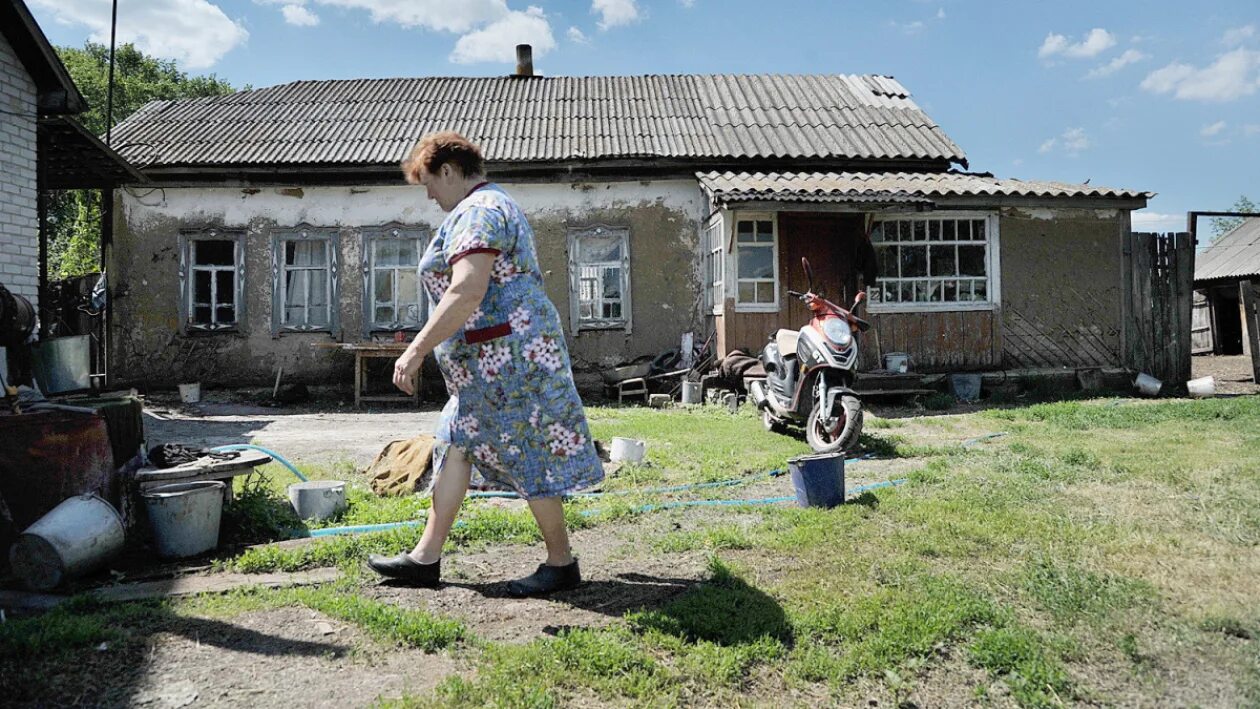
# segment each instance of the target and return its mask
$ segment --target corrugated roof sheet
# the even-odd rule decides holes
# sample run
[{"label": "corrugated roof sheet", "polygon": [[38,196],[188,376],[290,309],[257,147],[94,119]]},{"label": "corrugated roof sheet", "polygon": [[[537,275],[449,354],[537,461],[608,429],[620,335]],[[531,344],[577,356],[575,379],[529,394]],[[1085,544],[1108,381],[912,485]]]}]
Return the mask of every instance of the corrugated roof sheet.
[{"label": "corrugated roof sheet", "polygon": [[1003,196],[1045,198],[1078,197],[1121,198],[1150,198],[1153,193],[1056,182],[996,178],[990,175],[950,171],[935,173],[906,173],[902,172],[872,173],[847,172],[769,173],[697,173],[697,177],[706,191],[720,204],[754,201],[813,202],[888,201],[926,201],[932,198],[956,196]]},{"label": "corrugated roof sheet", "polygon": [[1260,218],[1248,218],[1231,231],[1221,236],[1208,247],[1196,255],[1195,276],[1195,281],[1231,278],[1260,276]]},{"label": "corrugated roof sheet", "polygon": [[656,75],[616,77],[505,77],[303,81],[216,97],[149,103],[113,130],[113,142],[127,158],[147,166],[304,165],[396,165],[421,135],[437,130],[454,129],[479,144],[490,162],[527,162],[625,158],[734,159],[746,158],[913,159],[964,161],[964,153],[909,97],[907,90],[890,77],[841,75]]}]

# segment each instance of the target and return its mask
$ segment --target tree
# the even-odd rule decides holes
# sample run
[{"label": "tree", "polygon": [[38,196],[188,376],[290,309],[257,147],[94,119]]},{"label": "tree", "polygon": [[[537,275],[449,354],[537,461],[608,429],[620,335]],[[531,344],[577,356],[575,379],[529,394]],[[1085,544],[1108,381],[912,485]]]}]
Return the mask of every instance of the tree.
[{"label": "tree", "polygon": [[[1213,231],[1212,242],[1243,223],[1244,217],[1213,217],[1211,221]],[[1245,213],[1258,213],[1256,206],[1245,195],[1241,195],[1231,208],[1225,211]]]},{"label": "tree", "polygon": [[[234,91],[233,87],[214,76],[190,76],[178,69],[175,62],[148,56],[130,44],[123,44],[116,50],[112,124],[116,125],[150,101],[223,95]],[[90,190],[71,190],[48,193],[49,277],[54,280],[99,271],[101,204],[100,193]],[[108,127],[107,106],[109,67],[109,49],[103,45],[89,42],[82,48],[58,47],[57,52],[90,108],[78,118],[89,130],[103,138]]]}]

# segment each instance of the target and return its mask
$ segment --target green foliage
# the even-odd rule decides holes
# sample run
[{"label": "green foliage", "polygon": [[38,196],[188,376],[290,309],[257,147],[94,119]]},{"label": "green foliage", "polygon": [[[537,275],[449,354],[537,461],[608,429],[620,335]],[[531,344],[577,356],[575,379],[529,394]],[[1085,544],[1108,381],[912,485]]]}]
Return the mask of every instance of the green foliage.
[{"label": "green foliage", "polygon": [[310,589],[295,589],[291,592],[296,601],[323,614],[355,624],[379,640],[387,640],[433,652],[465,639],[467,630],[463,623],[456,620],[439,618],[423,611],[407,609],[356,595],[323,588]]},{"label": "green foliage", "polygon": [[[1243,223],[1244,219],[1240,217],[1213,217],[1211,221],[1213,231],[1212,242]],[[1245,195],[1241,195],[1238,199],[1227,211],[1246,213],[1260,213],[1254,203]]]},{"label": "green foliage", "polygon": [[993,675],[1003,679],[1020,705],[1026,707],[1059,707],[1072,698],[1067,674],[1060,661],[1047,651],[1045,641],[1033,631],[1016,627],[1000,627],[980,632],[968,648],[969,658],[973,665],[987,670]]},{"label": "green foliage", "polygon": [[[191,76],[179,70],[174,62],[148,56],[130,44],[122,44],[115,53],[115,88],[113,98],[112,125],[116,125],[150,101],[225,95],[234,91],[230,85],[214,76]],[[99,192],[83,190],[51,192],[48,197],[49,269],[50,279],[56,280],[99,271],[101,206]],[[104,138],[107,128],[109,49],[103,45],[89,42],[82,48],[58,47],[57,52],[75,83],[88,102],[88,110],[77,117],[89,131]]]},{"label": "green foliage", "polygon": [[1071,564],[1042,557],[1029,562],[1023,572],[1022,585],[1041,607],[1047,610],[1058,620],[1072,622],[1092,616],[1106,615],[1118,610],[1129,608],[1154,597],[1153,589],[1148,584],[1108,574],[1098,574],[1081,569]]},{"label": "green foliage", "polygon": [[947,393],[941,392],[937,392],[923,397],[922,403],[924,408],[931,411],[939,411],[948,410],[954,407],[957,402],[953,396]]}]

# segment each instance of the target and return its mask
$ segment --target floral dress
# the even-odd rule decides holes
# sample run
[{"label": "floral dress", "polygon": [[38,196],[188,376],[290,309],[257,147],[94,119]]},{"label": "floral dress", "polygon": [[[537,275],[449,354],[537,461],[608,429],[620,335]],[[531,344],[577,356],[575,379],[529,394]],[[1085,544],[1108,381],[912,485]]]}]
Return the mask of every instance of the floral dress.
[{"label": "floral dress", "polygon": [[559,314],[545,293],[531,228],[519,206],[498,186],[483,183],[466,196],[445,219],[420,261],[421,279],[433,303],[438,303],[451,284],[452,266],[460,259],[475,253],[495,253],[489,288],[483,302],[460,331],[436,348],[435,354],[450,396],[437,425],[434,464],[439,476],[449,445],[463,450],[481,477],[490,483],[508,487],[527,499],[559,496],[599,483],[604,475],[575,386]]}]

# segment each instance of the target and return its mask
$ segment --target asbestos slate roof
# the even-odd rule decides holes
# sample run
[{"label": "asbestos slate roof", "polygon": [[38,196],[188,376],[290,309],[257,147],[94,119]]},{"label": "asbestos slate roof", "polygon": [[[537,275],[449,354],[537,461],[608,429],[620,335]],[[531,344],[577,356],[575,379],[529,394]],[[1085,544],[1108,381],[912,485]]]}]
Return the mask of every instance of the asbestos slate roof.
[{"label": "asbestos slate roof", "polygon": [[762,158],[901,159],[965,162],[964,152],[911,100],[904,86],[889,77],[848,75],[655,75],[616,77],[504,77],[302,81],[218,97],[151,102],[113,129],[113,142],[124,156],[146,167],[285,165],[397,165],[421,135],[437,130],[454,129],[479,144],[490,162],[520,163],[627,158],[660,158],[710,160]]},{"label": "asbestos slate roof", "polygon": [[1039,198],[1150,198],[1153,193],[1056,182],[996,178],[991,175],[951,171],[934,173],[885,172],[881,173],[853,172],[751,173],[696,173],[700,183],[717,204],[759,201],[818,203],[871,202],[926,202],[939,197],[997,196]]},{"label": "asbestos slate roof", "polygon": [[1248,218],[1235,228],[1220,237],[1207,248],[1196,256],[1194,280],[1199,281],[1230,278],[1260,276],[1260,218]]}]

